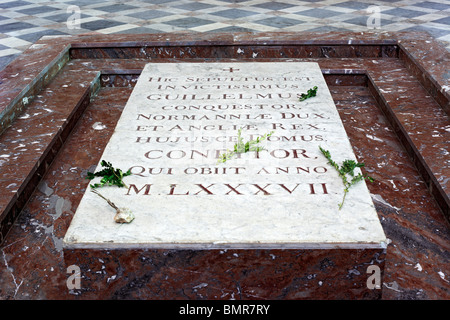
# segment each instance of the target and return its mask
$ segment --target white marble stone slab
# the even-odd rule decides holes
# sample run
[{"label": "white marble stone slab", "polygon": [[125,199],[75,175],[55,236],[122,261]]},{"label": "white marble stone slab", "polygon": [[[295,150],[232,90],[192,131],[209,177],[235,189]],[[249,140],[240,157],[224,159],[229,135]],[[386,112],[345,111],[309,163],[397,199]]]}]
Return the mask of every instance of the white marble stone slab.
[{"label": "white marble stone slab", "polygon": [[[124,178],[128,188],[104,187],[97,190],[120,207],[127,207],[134,212],[135,220],[128,224],[118,224],[113,221],[114,210],[88,188],[81,201],[64,240],[65,248],[83,247],[114,248],[125,247],[182,248],[376,248],[385,246],[386,239],[365,181],[351,187],[341,211],[337,208],[344,194],[342,181],[319,150],[319,146],[329,150],[334,160],[339,163],[346,159],[356,159],[340,118],[318,64],[291,62],[234,63],[155,63],[146,65],[125,107],[114,133],[104,151],[102,159],[125,171],[131,169],[133,175]],[[217,154],[234,147],[239,127],[245,140],[273,131],[273,136],[262,144],[267,150],[247,153],[219,165]],[[300,102],[298,96],[314,86],[318,87],[317,96]]]}]

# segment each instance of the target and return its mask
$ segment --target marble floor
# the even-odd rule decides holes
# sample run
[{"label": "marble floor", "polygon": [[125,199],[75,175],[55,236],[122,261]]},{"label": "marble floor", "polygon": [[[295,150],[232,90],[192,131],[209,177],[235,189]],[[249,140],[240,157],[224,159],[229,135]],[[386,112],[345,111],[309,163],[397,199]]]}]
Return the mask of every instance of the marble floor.
[{"label": "marble floor", "polygon": [[361,32],[426,31],[450,49],[450,0],[368,0],[358,1],[336,0],[128,0],[105,1],[101,0],[51,0],[1,0],[0,5],[0,71],[2,69],[42,36],[50,35],[107,34],[124,34],[179,32],[261,32],[292,31],[296,32],[347,31]]}]

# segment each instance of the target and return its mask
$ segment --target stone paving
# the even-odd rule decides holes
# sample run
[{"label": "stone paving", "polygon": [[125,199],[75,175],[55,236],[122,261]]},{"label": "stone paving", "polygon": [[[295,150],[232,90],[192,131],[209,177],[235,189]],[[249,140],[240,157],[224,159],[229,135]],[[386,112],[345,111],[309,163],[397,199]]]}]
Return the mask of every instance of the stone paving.
[{"label": "stone paving", "polygon": [[50,35],[107,34],[127,34],[181,32],[265,32],[288,31],[302,32],[353,31],[359,32],[426,31],[450,48],[450,0],[429,1],[417,0],[370,0],[358,1],[336,0],[166,0],[138,0],[124,1],[82,0],[78,1],[66,0],[43,1],[39,0],[2,0],[0,4],[0,70],[2,69],[42,36]]}]

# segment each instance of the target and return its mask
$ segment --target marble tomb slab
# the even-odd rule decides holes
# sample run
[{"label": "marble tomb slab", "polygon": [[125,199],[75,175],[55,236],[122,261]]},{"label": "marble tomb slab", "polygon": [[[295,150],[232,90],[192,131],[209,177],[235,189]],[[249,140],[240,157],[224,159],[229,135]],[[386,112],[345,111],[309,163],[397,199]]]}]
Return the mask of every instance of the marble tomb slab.
[{"label": "marble tomb slab", "polygon": [[[135,219],[129,224],[114,223],[115,210],[87,188],[64,239],[65,249],[90,248],[106,249],[123,248],[204,249],[225,248],[248,249],[385,248],[386,239],[365,181],[352,186],[340,211],[338,205],[344,196],[344,186],[336,171],[328,164],[318,147],[329,150],[333,159],[339,164],[346,159],[357,160],[318,64],[310,62],[235,62],[231,63],[150,63],[145,66],[101,158],[124,170],[131,169],[132,175],[124,178],[127,187],[120,188],[113,186],[98,188],[99,192],[120,207],[126,207],[134,213]],[[233,148],[240,128],[245,142],[273,131],[273,135],[261,143],[265,150],[236,155],[222,164],[218,155]],[[314,86],[318,87],[316,96],[300,102],[298,96]]]}]

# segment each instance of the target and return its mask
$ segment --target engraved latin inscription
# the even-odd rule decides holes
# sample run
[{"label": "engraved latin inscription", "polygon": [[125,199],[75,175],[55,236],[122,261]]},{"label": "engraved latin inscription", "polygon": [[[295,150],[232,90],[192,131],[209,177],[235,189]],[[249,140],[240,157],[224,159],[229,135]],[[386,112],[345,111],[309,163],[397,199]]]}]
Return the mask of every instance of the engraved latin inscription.
[{"label": "engraved latin inscription", "polygon": [[[232,62],[228,63],[148,63],[142,72],[102,156],[102,160],[110,161],[115,167],[131,171],[131,175],[124,178],[125,188],[110,187],[101,188],[100,192],[120,207],[127,207],[134,213],[135,221],[117,228],[109,214],[107,204],[88,189],[79,206],[66,238],[87,243],[119,243],[148,244],[160,246],[189,246],[193,244],[250,246],[260,244],[319,243],[326,242],[339,243],[377,241],[384,236],[365,183],[358,184],[347,197],[343,210],[337,210],[343,194],[342,181],[319,150],[320,146],[330,151],[338,163],[344,159],[356,159],[331,95],[317,63],[279,62]],[[260,150],[235,154],[224,162],[219,161],[223,153],[233,149],[238,140],[238,131],[244,141],[250,141],[274,132],[262,142]],[[319,87],[316,96],[300,102],[299,97],[315,86]]]}]

